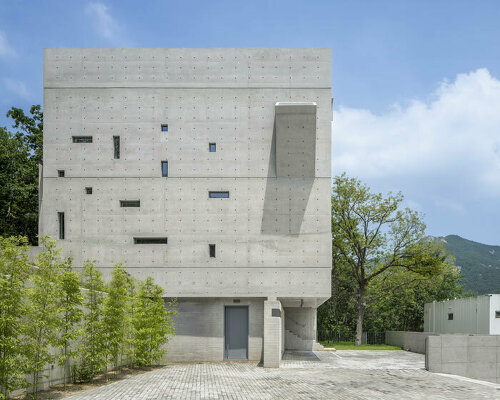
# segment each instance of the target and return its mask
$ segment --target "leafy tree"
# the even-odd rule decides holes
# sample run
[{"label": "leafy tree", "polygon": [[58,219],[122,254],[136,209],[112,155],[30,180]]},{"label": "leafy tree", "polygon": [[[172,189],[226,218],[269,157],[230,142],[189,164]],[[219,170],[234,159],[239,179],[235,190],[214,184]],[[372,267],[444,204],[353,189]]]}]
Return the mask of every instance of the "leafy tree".
[{"label": "leafy tree", "polygon": [[31,266],[28,260],[28,246],[26,238],[18,237],[0,237],[0,391],[0,399],[6,399],[9,393],[25,384],[21,329],[23,325],[23,316],[26,311],[25,296],[26,282],[31,272]]},{"label": "leafy tree", "polygon": [[[427,279],[440,274],[447,257],[441,244],[425,236],[425,227],[421,215],[407,208],[402,209],[403,196],[390,194],[385,197],[381,194],[370,193],[369,188],[356,179],[348,178],[345,174],[335,178],[332,199],[332,242],[334,254],[347,265],[356,287],[356,308],[357,312],[355,345],[361,344],[364,317],[367,305],[405,287],[415,281]],[[404,271],[412,274],[405,275],[401,281],[395,283],[392,279],[385,278],[395,271]],[[379,291],[375,294],[371,289],[375,280],[379,280]]]},{"label": "leafy tree", "polygon": [[103,322],[106,329],[106,339],[108,355],[117,369],[121,363],[121,357],[124,351],[128,326],[126,316],[131,300],[129,296],[128,284],[128,277],[126,272],[121,268],[121,264],[115,264],[113,271],[112,278],[108,286],[108,294],[104,300],[104,309]]},{"label": "leafy tree", "polygon": [[19,134],[12,134],[0,127],[0,235],[7,236],[23,235],[29,238],[30,243],[37,244],[38,193],[38,168],[25,137]]},{"label": "leafy tree", "polygon": [[163,347],[167,342],[169,334],[173,334],[174,330],[173,322],[171,316],[176,313],[174,300],[169,301],[169,310],[166,309],[163,297],[163,289],[154,283],[153,278],[148,277],[145,282],[140,283],[138,292],[136,296],[136,310],[133,324],[135,333],[134,337],[135,353],[135,363],[140,366],[150,365],[159,360],[164,355],[165,351]]},{"label": "leafy tree", "polygon": [[60,249],[56,249],[54,241],[43,236],[41,243],[44,249],[36,258],[34,271],[31,277],[30,286],[27,290],[28,308],[27,316],[24,327],[24,344],[26,348],[26,372],[32,376],[33,397],[37,398],[38,388],[45,366],[54,361],[54,356],[51,351],[51,346],[56,346],[58,337],[57,333],[61,324],[61,314],[58,302],[60,296],[58,280],[64,264],[60,257]]},{"label": "leafy tree", "polygon": [[136,279],[128,274],[127,276],[127,293],[129,300],[125,314],[124,325],[125,323],[125,329],[124,347],[122,348],[121,359],[121,365],[123,365],[123,358],[126,358],[127,365],[133,364],[135,357],[135,340],[134,321],[136,316],[137,306],[137,286]]},{"label": "leafy tree", "polygon": [[33,105],[30,109],[31,116],[26,115],[22,109],[13,107],[7,112],[7,116],[14,120],[13,128],[20,129],[17,133],[18,136],[22,135],[30,150],[35,160],[42,160],[43,156],[43,115],[40,105]]},{"label": "leafy tree", "polygon": [[352,278],[350,268],[342,259],[338,254],[333,254],[331,275],[332,279],[331,286],[332,293],[330,298],[318,308],[318,335],[320,340],[349,340],[355,328],[355,319],[352,317],[356,315],[355,295],[356,287],[355,282]]},{"label": "leafy tree", "polygon": [[61,314],[61,321],[60,332],[57,343],[58,347],[61,351],[58,357],[58,364],[64,368],[63,377],[64,386],[66,385],[67,371],[70,367],[70,361],[76,357],[77,353],[72,346],[79,337],[81,333],[79,325],[83,315],[82,304],[83,306],[83,297],[81,291],[79,275],[71,269],[71,259],[68,259],[59,277],[60,295],[58,299],[58,303]]},{"label": "leafy tree", "polygon": [[[452,265],[451,259],[446,261],[441,274],[430,279],[422,280],[416,279],[405,287],[398,291],[389,294],[373,304],[367,314],[365,322],[368,329],[375,331],[395,330],[414,331],[423,331],[424,313],[424,305],[434,300],[441,301],[453,298],[459,298],[467,295],[464,291],[464,287],[460,282],[461,276],[456,266]],[[396,285],[403,279],[401,270],[389,278],[397,281],[393,284]],[[377,283],[374,282],[374,291],[381,290],[376,287]]]},{"label": "leafy tree", "polygon": [[[461,275],[458,268],[453,264],[453,260],[449,257],[444,264],[442,272],[431,279],[420,280],[418,276],[412,276],[411,272],[400,270],[387,275],[384,279],[393,281],[390,286],[399,287],[399,289],[381,296],[376,295],[383,290],[378,281],[374,281],[370,290],[373,299],[379,297],[376,301],[371,302],[366,310],[363,326],[364,330],[375,332],[382,332],[390,330],[422,331],[424,320],[424,307],[425,303],[469,296],[474,294],[470,292],[464,292],[464,287],[461,282]],[[350,273],[350,265],[344,265],[334,258],[332,269],[332,297],[318,308],[318,335],[321,340],[352,340],[356,327],[356,284]],[[401,287],[401,278],[410,276],[408,285]]]},{"label": "leafy tree", "polygon": [[42,160],[43,122],[43,116],[40,105],[31,106],[30,115],[26,115],[22,109],[13,107],[6,115],[14,120],[13,128],[17,129],[17,133],[11,133],[0,127],[0,235],[6,236],[17,235],[27,236],[31,244],[37,244],[38,218],[38,171],[37,160]]},{"label": "leafy tree", "polygon": [[86,311],[83,320],[83,332],[82,345],[79,351],[80,358],[78,366],[73,366],[74,381],[89,381],[102,371],[106,364],[106,328],[103,323],[103,301],[105,294],[106,287],[102,279],[102,275],[95,267],[92,262],[88,261],[84,264],[83,279],[83,286],[85,290],[85,299],[84,304]]}]

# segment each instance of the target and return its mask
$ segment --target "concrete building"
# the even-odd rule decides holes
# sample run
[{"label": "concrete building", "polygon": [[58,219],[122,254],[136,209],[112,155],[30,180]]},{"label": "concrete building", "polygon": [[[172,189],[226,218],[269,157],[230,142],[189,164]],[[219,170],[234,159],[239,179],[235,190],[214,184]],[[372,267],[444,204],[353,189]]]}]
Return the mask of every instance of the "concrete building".
[{"label": "concrete building", "polygon": [[500,335],[500,294],[491,294],[481,296],[438,302],[426,303],[424,309],[424,331],[438,333],[458,333],[479,334]]},{"label": "concrete building", "polygon": [[72,256],[77,269],[86,259],[94,260],[108,280],[113,264],[120,261],[131,275],[141,278],[152,276],[165,290],[166,296],[179,298],[175,337],[169,342],[167,360],[263,359],[264,366],[277,367],[284,349],[312,349],[316,344],[316,308],[330,297],[331,239],[331,54],[329,49],[46,49],[44,55],[44,157],[40,183],[41,196],[39,233],[57,238],[66,256]]}]

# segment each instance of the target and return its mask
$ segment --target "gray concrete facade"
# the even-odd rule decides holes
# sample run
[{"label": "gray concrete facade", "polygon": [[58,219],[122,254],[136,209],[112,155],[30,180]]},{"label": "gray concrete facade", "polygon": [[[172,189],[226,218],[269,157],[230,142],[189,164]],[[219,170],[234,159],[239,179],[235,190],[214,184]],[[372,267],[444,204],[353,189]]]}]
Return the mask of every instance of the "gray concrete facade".
[{"label": "gray concrete facade", "polygon": [[[270,348],[269,363],[275,367],[285,346],[286,308],[309,308],[300,324],[314,324],[304,340],[314,340],[316,307],[330,297],[331,239],[330,219],[332,94],[330,49],[46,49],[44,55],[44,155],[41,183],[39,234],[56,238],[65,255],[72,257],[78,269],[86,259],[94,260],[108,280],[114,263],[121,261],[129,273],[141,279],[151,275],[165,290],[166,296],[179,298],[178,335],[170,341],[168,356],[173,360],[222,360],[224,356],[224,307],[233,304],[249,304],[249,359],[265,359]],[[228,192],[228,198],[210,198],[209,192]],[[266,315],[266,309],[281,309],[280,317]],[[140,207],[125,207],[123,201],[140,201]],[[162,162],[168,162],[168,177],[162,176]],[[64,238],[60,238],[62,212],[64,216]],[[141,244],[153,238],[167,243]],[[215,257],[210,257],[209,244],[215,245]],[[117,158],[115,137],[119,137],[119,153]]]}]

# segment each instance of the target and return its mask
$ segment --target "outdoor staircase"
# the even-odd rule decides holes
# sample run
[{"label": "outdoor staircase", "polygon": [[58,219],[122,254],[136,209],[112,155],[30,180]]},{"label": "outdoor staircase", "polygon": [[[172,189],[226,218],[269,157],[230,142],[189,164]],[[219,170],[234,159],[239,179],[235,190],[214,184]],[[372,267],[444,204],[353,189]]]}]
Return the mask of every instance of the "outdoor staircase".
[{"label": "outdoor staircase", "polygon": [[320,351],[325,350],[325,347],[321,344],[315,340],[313,346],[313,350],[316,351]]},{"label": "outdoor staircase", "polygon": [[285,348],[288,350],[316,351],[324,350],[323,346],[315,340],[311,339],[305,339],[299,334],[296,332],[300,332],[307,326],[298,322],[286,315],[285,320]]},{"label": "outdoor staircase", "polygon": [[285,329],[285,342],[286,350],[295,350],[312,351],[310,350],[317,351],[322,350],[325,348],[314,340],[304,339],[288,329]]}]

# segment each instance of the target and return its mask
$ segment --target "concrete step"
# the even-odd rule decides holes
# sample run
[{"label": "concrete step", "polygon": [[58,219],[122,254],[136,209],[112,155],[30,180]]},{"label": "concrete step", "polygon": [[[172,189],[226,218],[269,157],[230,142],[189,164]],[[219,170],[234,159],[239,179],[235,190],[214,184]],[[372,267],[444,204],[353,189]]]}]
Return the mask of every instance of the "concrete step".
[{"label": "concrete step", "polygon": [[318,342],[316,341],[314,341],[313,348],[313,350],[317,351],[321,351],[325,350],[325,347]]},{"label": "concrete step", "polygon": [[302,338],[293,332],[285,328],[285,345],[287,350],[312,350],[314,342],[315,341],[302,339]]}]

